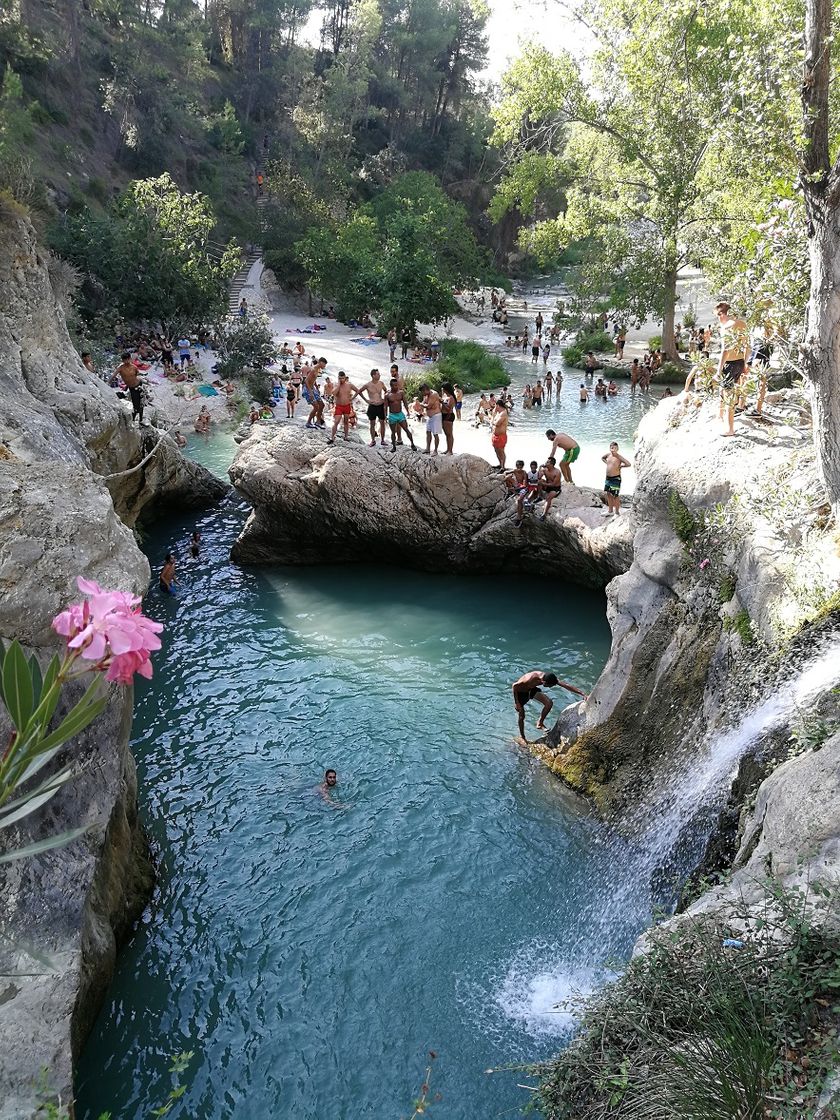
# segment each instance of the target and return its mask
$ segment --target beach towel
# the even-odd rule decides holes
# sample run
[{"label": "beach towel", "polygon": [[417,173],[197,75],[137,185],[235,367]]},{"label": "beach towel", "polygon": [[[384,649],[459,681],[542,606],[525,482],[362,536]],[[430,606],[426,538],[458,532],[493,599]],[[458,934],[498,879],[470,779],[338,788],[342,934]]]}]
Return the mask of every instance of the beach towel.
[{"label": "beach towel", "polygon": [[326,325],[313,324],[311,327],[309,326],[302,328],[286,328],[286,333],[309,334],[319,333],[327,330]]},{"label": "beach towel", "polygon": [[198,386],[197,390],[200,395],[208,397],[218,395],[217,390],[210,385],[202,384]]},{"label": "beach towel", "polygon": [[350,339],[351,342],[365,346],[369,346],[376,345],[380,340],[376,338],[364,337],[362,338],[356,338]]}]

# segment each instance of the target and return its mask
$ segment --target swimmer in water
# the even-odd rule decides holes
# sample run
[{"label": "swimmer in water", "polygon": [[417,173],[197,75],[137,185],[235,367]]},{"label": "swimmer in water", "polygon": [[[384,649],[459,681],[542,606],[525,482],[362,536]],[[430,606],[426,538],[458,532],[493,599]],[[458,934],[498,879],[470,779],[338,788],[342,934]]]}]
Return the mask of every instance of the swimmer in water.
[{"label": "swimmer in water", "polygon": [[325,800],[330,800],[329,794],[337,785],[337,773],[335,769],[327,768],[324,774],[324,780],[318,788],[321,795]]},{"label": "swimmer in water", "polygon": [[173,554],[170,552],[166,554],[159,580],[160,589],[163,594],[174,595],[174,583],[176,568],[176,562]]},{"label": "swimmer in water", "polygon": [[200,554],[201,540],[201,534],[199,530],[194,530],[190,542],[190,553],[193,558],[199,558]]}]

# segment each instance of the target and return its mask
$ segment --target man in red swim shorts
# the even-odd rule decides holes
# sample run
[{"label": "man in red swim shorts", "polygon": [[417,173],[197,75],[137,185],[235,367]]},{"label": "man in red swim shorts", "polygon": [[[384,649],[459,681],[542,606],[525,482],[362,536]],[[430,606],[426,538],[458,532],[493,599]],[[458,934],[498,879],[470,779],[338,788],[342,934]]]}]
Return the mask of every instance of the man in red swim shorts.
[{"label": "man in red swim shorts", "polygon": [[494,411],[491,417],[491,443],[498,459],[498,466],[492,469],[496,470],[504,470],[505,466],[508,420],[508,410],[500,398],[496,403]]},{"label": "man in red swim shorts", "polygon": [[339,371],[338,379],[338,385],[335,392],[334,417],[331,437],[326,441],[330,444],[334,443],[339,424],[343,419],[343,439],[348,440],[349,422],[354,410],[352,402],[354,396],[359,395],[359,391],[349,381],[344,371]]}]

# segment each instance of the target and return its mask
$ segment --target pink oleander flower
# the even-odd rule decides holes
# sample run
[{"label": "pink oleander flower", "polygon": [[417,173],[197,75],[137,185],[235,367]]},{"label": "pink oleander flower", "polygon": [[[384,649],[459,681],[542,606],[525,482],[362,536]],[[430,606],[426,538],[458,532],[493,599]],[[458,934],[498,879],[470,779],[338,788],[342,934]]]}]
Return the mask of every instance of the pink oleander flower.
[{"label": "pink oleander flower", "polygon": [[140,609],[140,597],[120,591],[104,591],[97,582],[78,577],[77,586],[88,598],[81,603],[72,604],[53,619],[52,625],[55,631],[67,639],[68,650],[95,664],[96,669],[107,670],[107,680],[130,684],[135,672],[149,679],[152,675],[150,652],[161,648],[160,634],[162,625],[144,616]]},{"label": "pink oleander flower", "polygon": [[699,567],[702,570],[706,568],[710,563],[710,558],[706,558],[700,562]]}]

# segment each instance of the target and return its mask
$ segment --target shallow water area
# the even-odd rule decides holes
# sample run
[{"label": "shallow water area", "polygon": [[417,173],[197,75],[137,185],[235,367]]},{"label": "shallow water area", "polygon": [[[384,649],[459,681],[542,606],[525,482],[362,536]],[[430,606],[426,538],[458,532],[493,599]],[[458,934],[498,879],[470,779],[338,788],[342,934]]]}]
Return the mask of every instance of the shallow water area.
[{"label": "shallow water area", "polygon": [[[161,879],[153,902],[118,962],[116,979],[80,1066],[78,1117],[91,1120],[107,1109],[122,1120],[149,1115],[170,1090],[169,1056],[193,1050],[176,1114],[196,1120],[394,1118],[409,1114],[431,1048],[438,1053],[432,1082],[447,1120],[500,1115],[526,1103],[515,1074],[486,1075],[486,1068],[548,1055],[568,1036],[569,1015],[558,1003],[598,981],[605,959],[627,951],[647,912],[632,907],[611,922],[609,941],[588,942],[609,862],[600,859],[602,828],[550,774],[512,741],[516,730],[509,685],[523,670],[546,665],[583,688],[593,684],[609,649],[602,596],[536,579],[464,579],[371,568],[240,570],[229,563],[228,550],[245,513],[235,497],[197,521],[205,537],[202,557],[192,561],[184,545],[194,522],[165,522],[145,541],[154,567],[173,544],[181,556],[175,600],[148,597],[147,610],[167,626],[154,681],[138,685],[134,734],[144,819],[158,852]],[[231,448],[219,437],[191,441],[191,453],[223,474]],[[339,770],[339,790],[326,800],[317,788],[327,764]]]}]

